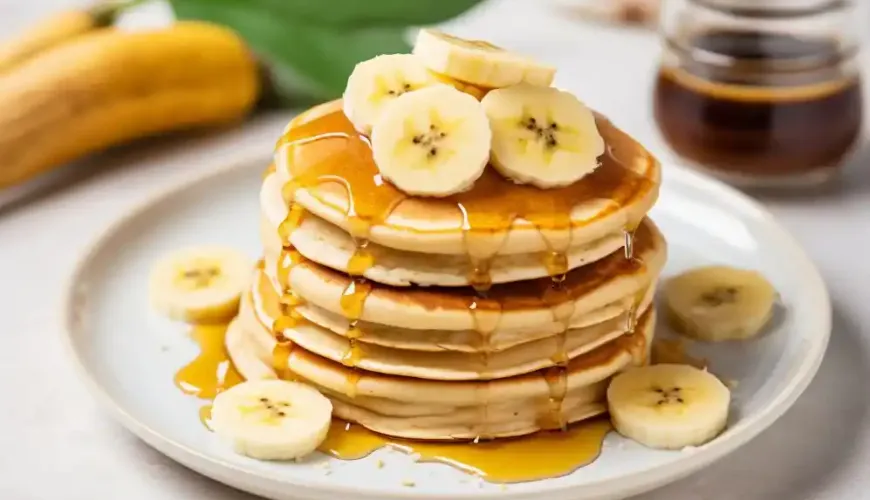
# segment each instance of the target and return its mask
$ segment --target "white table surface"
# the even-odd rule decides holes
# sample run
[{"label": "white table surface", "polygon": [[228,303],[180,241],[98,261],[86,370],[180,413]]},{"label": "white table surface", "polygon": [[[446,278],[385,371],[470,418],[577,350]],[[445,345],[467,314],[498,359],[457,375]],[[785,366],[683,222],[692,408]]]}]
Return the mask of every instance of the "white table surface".
[{"label": "white table surface", "polygon": [[[62,348],[60,318],[61,286],[83,248],[100,228],[142,199],[220,161],[250,151],[268,151],[290,113],[261,114],[243,128],[151,142],[143,146],[116,151],[73,166],[23,192],[0,194],[0,396],[0,500],[46,499],[180,499],[239,500],[253,498],[195,474],[157,453],[105,416],[75,376]],[[758,438],[729,457],[690,478],[639,498],[644,500],[757,499],[870,499],[870,399],[867,388],[870,377],[870,272],[870,150],[853,161],[842,187],[837,192],[805,199],[763,200],[805,246],[826,278],[834,303],[834,330],[828,353],[814,382],[792,410]],[[666,162],[671,157],[654,132],[650,108],[650,89],[658,46],[654,34],[577,24],[551,12],[541,0],[498,0],[456,22],[456,32],[487,38],[545,59],[559,66],[558,85],[572,90],[633,134]],[[60,6],[82,3],[76,0],[0,0],[0,38]],[[145,9],[129,21],[133,25],[162,21],[167,11],[158,7]]]}]

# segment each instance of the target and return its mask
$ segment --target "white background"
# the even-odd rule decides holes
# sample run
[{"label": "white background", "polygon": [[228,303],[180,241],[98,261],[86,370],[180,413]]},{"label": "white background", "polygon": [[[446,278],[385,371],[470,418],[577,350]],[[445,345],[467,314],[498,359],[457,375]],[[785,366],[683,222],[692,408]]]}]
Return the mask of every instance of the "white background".
[{"label": "white background", "polygon": [[[269,151],[290,112],[259,115],[243,128],[151,142],[139,147],[122,149],[73,165],[35,185],[0,194],[0,398],[0,500],[73,499],[175,500],[179,499],[239,500],[251,497],[194,474],[153,451],[103,414],[75,377],[62,349],[59,311],[62,286],[79,253],[99,228],[145,197],[215,163],[244,151]],[[870,146],[850,163],[843,185],[836,191],[798,198],[762,200],[802,242],[826,278],[834,304],[834,331],[828,353],[815,381],[791,411],[761,436],[728,458],[686,480],[639,498],[644,500],[763,499],[870,499],[870,268]],[[575,92],[635,136],[666,163],[672,158],[655,132],[651,119],[650,90],[658,49],[656,33],[579,24],[541,0],[496,0],[456,22],[455,32],[482,38],[534,55],[560,67],[556,84]],[[0,0],[0,38],[55,9],[80,3],[75,0]],[[163,22],[167,12],[159,6],[144,9],[129,21],[132,26]],[[870,26],[870,16],[863,15],[863,26]],[[870,70],[870,59],[863,57],[865,69]],[[124,335],[124,324],[119,322],[118,335]]]}]

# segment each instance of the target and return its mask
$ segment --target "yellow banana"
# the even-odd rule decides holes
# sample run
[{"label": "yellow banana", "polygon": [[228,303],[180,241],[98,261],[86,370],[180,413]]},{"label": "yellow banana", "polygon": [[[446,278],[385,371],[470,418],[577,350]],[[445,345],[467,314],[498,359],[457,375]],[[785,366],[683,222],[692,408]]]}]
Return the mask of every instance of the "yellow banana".
[{"label": "yellow banana", "polygon": [[118,10],[118,5],[102,4],[88,10],[74,10],[61,12],[41,20],[20,34],[0,43],[0,74],[11,70],[18,64],[40,52],[48,48],[93,30],[111,25]]},{"label": "yellow banana", "polygon": [[260,82],[256,62],[242,40],[231,30],[208,23],[191,21],[178,23],[157,31],[125,32],[110,28],[93,31],[41,52],[21,63],[11,72],[0,77],[0,175],[0,188],[24,181],[40,173],[93,152],[137,138],[177,130],[236,121],[246,115],[258,100]]}]

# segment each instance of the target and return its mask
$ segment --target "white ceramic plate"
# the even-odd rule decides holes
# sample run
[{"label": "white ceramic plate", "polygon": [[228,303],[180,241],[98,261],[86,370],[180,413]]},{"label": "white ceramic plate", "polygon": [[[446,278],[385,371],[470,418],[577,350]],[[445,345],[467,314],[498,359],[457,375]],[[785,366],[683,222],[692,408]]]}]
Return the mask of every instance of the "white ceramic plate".
[{"label": "white ceramic plate", "polygon": [[[714,371],[736,381],[730,427],[716,440],[695,450],[678,452],[652,451],[610,433],[600,459],[566,477],[503,487],[482,482],[443,464],[419,464],[399,452],[383,449],[366,459],[349,462],[334,460],[328,470],[321,462],[332,459],[322,456],[302,465],[259,462],[233,454],[199,423],[197,410],[203,403],[178,391],[172,383],[175,372],[197,354],[197,349],[179,327],[156,316],[149,310],[146,287],[150,265],[163,253],[188,245],[211,243],[235,245],[256,258],[260,251],[257,233],[259,187],[265,158],[257,158],[245,164],[230,166],[155,197],[121,218],[99,236],[72,276],[65,318],[71,352],[93,392],[126,427],[157,449],[194,470],[235,487],[275,499],[385,500],[390,499],[545,499],[550,500],[622,497],[654,488],[691,473],[736,450],[780,417],[810,383],[824,354],[830,332],[830,304],[823,281],[802,250],[765,210],[735,191],[689,171],[667,166],[662,194],[652,216],[668,238],[670,253],[666,276],[701,264],[724,263],[761,270],[781,292],[783,308],[769,332],[754,341],[710,346],[697,353],[709,358]],[[382,469],[375,465],[379,458],[387,463]],[[414,481],[415,487],[402,486],[404,481]]]}]

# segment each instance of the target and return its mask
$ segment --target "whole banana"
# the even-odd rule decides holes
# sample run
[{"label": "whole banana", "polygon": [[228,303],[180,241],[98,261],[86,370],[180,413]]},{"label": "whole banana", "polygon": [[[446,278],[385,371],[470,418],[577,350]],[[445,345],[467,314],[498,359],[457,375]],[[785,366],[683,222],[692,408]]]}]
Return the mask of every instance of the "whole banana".
[{"label": "whole banana", "polygon": [[16,36],[0,44],[0,75],[41,51],[88,32],[111,25],[121,6],[117,4],[100,4],[88,10],[75,10],[63,11],[43,19]]},{"label": "whole banana", "polygon": [[126,32],[111,28],[93,30],[33,55],[0,76],[0,178],[0,188],[19,183],[60,165],[94,152],[138,138],[171,131],[235,121],[245,116],[254,106],[259,95],[259,78],[257,64],[243,41],[231,30],[208,23],[191,21],[176,23],[170,27],[156,31]]}]

